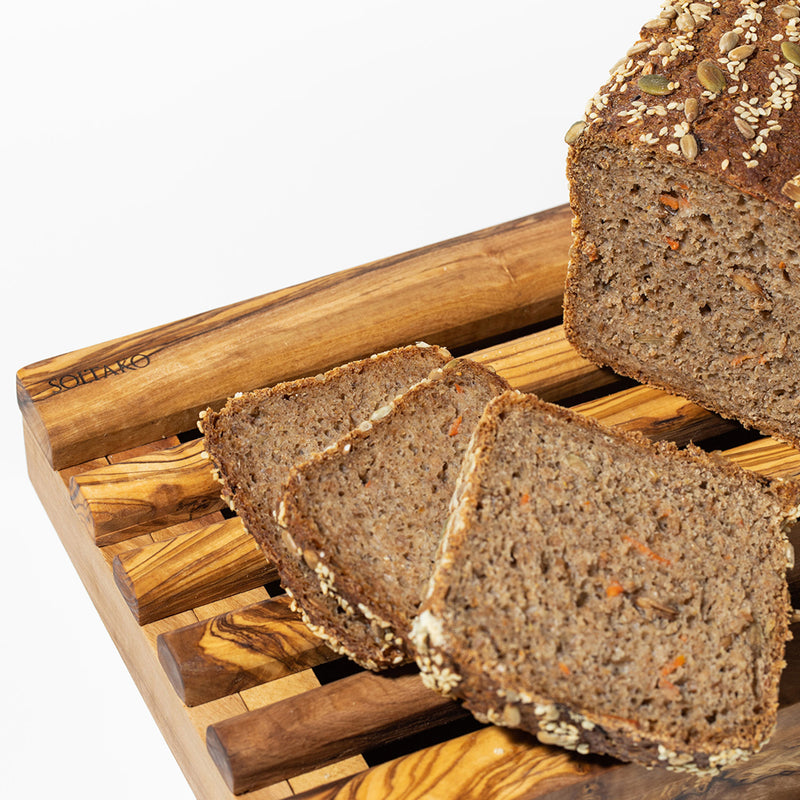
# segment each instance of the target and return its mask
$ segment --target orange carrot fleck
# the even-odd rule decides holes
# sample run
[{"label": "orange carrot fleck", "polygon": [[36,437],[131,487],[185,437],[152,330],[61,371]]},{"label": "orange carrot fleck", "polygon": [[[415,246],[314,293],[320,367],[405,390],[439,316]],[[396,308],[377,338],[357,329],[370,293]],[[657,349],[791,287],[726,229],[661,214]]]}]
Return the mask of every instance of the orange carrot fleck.
[{"label": "orange carrot fleck", "polygon": [[683,654],[679,654],[674,660],[666,664],[660,668],[660,675],[665,678],[668,675],[672,673],[685,664],[686,660],[685,656]]},{"label": "orange carrot fleck", "polygon": [[661,674],[658,681],[658,687],[663,690],[673,694],[679,693],[678,687],[667,678]]},{"label": "orange carrot fleck", "polygon": [[449,436],[454,436],[458,434],[462,421],[462,415],[459,415],[455,420],[448,432]]},{"label": "orange carrot fleck", "polygon": [[667,565],[671,565],[671,560],[658,554],[653,551],[644,543],[630,536],[623,534],[622,538],[631,544],[643,555],[659,563]]},{"label": "orange carrot fleck", "polygon": [[571,671],[569,667],[563,662],[559,661],[558,663],[558,667],[561,672],[565,675],[570,675]]},{"label": "orange carrot fleck", "polygon": [[684,183],[680,183],[676,184],[676,186],[684,191],[688,191],[689,190],[689,186]]},{"label": "orange carrot fleck", "polygon": [[634,727],[639,728],[640,724],[637,720],[616,715],[608,713],[604,713],[603,716],[607,717],[614,720],[628,724]]},{"label": "orange carrot fleck", "polygon": [[530,501],[530,497],[529,493],[525,493],[521,496],[520,501],[520,505],[525,505],[529,503]]},{"label": "orange carrot fleck", "polygon": [[454,384],[454,387],[457,393],[463,393],[464,389],[463,388],[460,384]]},{"label": "orange carrot fleck", "polygon": [[730,362],[732,366],[737,367],[742,365],[745,361],[757,358],[756,354],[745,354],[732,358]]},{"label": "orange carrot fleck", "polygon": [[675,211],[677,211],[679,207],[679,203],[678,199],[674,196],[669,194],[661,194],[659,199],[662,204]]},{"label": "orange carrot fleck", "polygon": [[615,597],[625,592],[624,588],[621,583],[616,580],[612,580],[606,589],[606,595],[609,597]]},{"label": "orange carrot fleck", "polygon": [[674,252],[680,249],[681,245],[679,241],[670,238],[665,236],[664,239],[669,246]]}]

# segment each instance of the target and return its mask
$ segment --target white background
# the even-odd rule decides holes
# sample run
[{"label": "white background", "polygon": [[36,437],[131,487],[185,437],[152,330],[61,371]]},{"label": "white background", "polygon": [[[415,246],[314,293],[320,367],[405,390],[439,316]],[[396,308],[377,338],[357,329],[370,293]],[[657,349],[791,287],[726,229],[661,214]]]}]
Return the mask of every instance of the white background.
[{"label": "white background", "polygon": [[190,798],[190,791],[88,598],[26,477],[14,383],[15,370],[32,362],[561,204],[566,201],[564,133],[637,35],[639,24],[658,7],[627,0],[514,1],[230,2],[43,2],[5,4],[0,16],[0,264],[2,268],[2,487],[4,491],[0,673],[0,795],[5,797]]}]

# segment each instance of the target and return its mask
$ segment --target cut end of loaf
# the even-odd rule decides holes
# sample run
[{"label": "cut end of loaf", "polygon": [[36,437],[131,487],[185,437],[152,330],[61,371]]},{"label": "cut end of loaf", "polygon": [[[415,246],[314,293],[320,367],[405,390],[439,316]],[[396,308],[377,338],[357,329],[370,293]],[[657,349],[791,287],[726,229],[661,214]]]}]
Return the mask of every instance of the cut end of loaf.
[{"label": "cut end of loaf", "polygon": [[570,164],[572,203],[576,215],[565,299],[565,328],[569,339],[582,354],[621,373],[680,394],[708,408],[794,444],[800,444],[800,351],[797,339],[800,326],[800,224],[794,214],[754,198],[700,172],[687,170],[677,159],[660,158],[645,147],[631,147],[598,138],[573,149]]}]

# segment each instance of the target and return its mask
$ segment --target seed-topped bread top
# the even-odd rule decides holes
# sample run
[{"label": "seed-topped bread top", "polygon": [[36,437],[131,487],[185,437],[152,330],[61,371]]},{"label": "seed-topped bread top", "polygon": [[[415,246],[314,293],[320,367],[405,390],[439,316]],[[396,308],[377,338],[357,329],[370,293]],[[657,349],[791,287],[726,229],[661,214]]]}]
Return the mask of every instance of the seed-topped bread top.
[{"label": "seed-topped bread top", "polygon": [[676,0],[663,3],[659,14],[642,27],[640,37],[613,68],[610,79],[589,102],[584,120],[570,127],[566,140],[578,150],[590,139],[612,138],[657,151],[666,157],[713,174],[743,192],[789,208],[800,209],[800,108],[796,104],[800,75],[800,1],[755,0],[700,2]]},{"label": "seed-topped bread top", "polygon": [[427,684],[461,699],[481,719],[530,730],[545,742],[678,769],[713,770],[761,747],[773,728],[790,610],[785,571],[792,554],[784,528],[800,514],[800,488],[793,484],[774,484],[689,448],[682,452],[670,443],[652,444],[641,436],[617,433],[529,395],[510,392],[489,403],[467,451],[430,587],[411,634]]},{"label": "seed-topped bread top", "polygon": [[386,646],[393,645],[404,652],[406,660],[413,657],[406,647],[410,621],[425,591],[461,460],[473,429],[489,400],[509,388],[507,382],[485,367],[466,359],[455,359],[404,394],[373,417],[373,422],[349,433],[324,452],[293,468],[278,514],[290,548],[317,573],[322,591],[336,596],[345,612],[333,616],[319,627],[326,629],[366,666],[386,656],[361,650],[340,630],[342,621],[358,610],[371,621],[373,629],[380,633]]}]

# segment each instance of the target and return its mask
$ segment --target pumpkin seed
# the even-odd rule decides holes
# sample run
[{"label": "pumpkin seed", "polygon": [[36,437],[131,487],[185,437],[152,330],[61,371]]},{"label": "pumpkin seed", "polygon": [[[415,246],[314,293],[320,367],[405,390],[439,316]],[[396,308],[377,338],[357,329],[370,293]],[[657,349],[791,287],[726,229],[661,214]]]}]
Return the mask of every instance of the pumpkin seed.
[{"label": "pumpkin seed", "polygon": [[726,54],[738,45],[739,39],[739,34],[735,31],[728,31],[720,37],[719,48],[720,52]]},{"label": "pumpkin seed", "polygon": [[725,76],[722,70],[716,62],[710,59],[705,59],[697,66],[697,75],[698,79],[704,88],[715,94],[724,91],[726,87],[726,81]]},{"label": "pumpkin seed", "polygon": [[657,74],[650,74],[648,75],[642,75],[638,80],[638,87],[644,92],[653,95],[669,95],[674,89],[670,87],[670,81],[665,76]]},{"label": "pumpkin seed", "polygon": [[743,119],[737,116],[734,120],[736,127],[745,139],[755,139],[756,134],[753,128]]},{"label": "pumpkin seed", "polygon": [[586,126],[585,121],[579,120],[572,124],[568,129],[564,137],[564,141],[569,145],[574,144],[579,138]]},{"label": "pumpkin seed", "polygon": [[751,56],[756,49],[753,45],[746,44],[734,48],[728,52],[728,57],[734,61],[743,61]]},{"label": "pumpkin seed", "polygon": [[796,65],[800,66],[800,44],[786,40],[781,43],[781,52],[787,60]]},{"label": "pumpkin seed", "polygon": [[783,19],[791,19],[800,16],[800,11],[796,7],[786,4],[782,4],[775,8],[776,13]]},{"label": "pumpkin seed", "polygon": [[696,138],[691,134],[687,134],[682,136],[679,143],[680,145],[681,151],[686,159],[693,162],[698,153],[698,147]]}]

